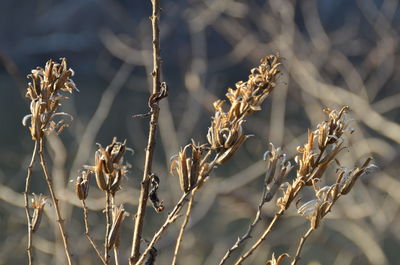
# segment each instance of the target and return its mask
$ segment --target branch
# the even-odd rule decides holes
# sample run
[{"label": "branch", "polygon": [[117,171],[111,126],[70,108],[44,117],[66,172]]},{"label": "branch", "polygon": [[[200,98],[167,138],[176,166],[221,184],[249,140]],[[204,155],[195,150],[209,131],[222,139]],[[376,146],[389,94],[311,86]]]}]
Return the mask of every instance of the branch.
[{"label": "branch", "polygon": [[[159,111],[158,102],[155,102],[155,106],[152,111],[149,128],[148,141],[146,149],[143,179],[141,183],[141,190],[139,199],[139,203],[136,215],[134,229],[130,262],[131,265],[135,264],[138,261],[140,248],[141,236],[143,228],[143,223],[149,191],[149,179],[152,169],[152,164],[155,142],[156,133]],[[160,78],[160,54],[159,31],[158,22],[159,24],[159,15],[160,9],[158,0],[152,0],[152,14],[151,18],[153,35],[153,70],[152,74],[153,80],[153,92],[151,96],[159,93],[161,89]]]},{"label": "branch", "polygon": [[179,234],[176,241],[176,245],[175,247],[173,259],[171,265],[175,265],[177,261],[177,257],[179,252],[180,247],[183,237],[184,232],[188,223],[191,212],[194,199],[195,193],[198,189],[194,189],[196,190],[193,190],[192,195],[190,198],[187,208],[186,215],[185,213],[185,218],[180,228]]},{"label": "branch", "polygon": [[25,205],[25,209],[27,220],[28,236],[27,251],[29,263],[29,265],[33,265],[32,246],[32,221],[31,223],[32,218],[30,214],[29,207],[29,199],[28,197],[30,182],[32,172],[32,168],[36,158],[38,146],[37,142],[35,140],[35,143],[30,163],[27,169],[27,173],[25,186],[24,195]]},{"label": "branch", "polygon": [[72,265],[71,256],[68,244],[66,232],[65,233],[64,221],[62,218],[60,209],[57,198],[55,192],[53,188],[52,180],[49,175],[48,172],[44,157],[44,153],[43,148],[44,144],[44,140],[45,139],[41,138],[35,142],[39,141],[39,148],[40,164],[42,168],[46,182],[47,183],[50,194],[51,197],[54,204],[55,211],[57,220],[56,221],[58,224],[61,236],[63,241],[64,247],[65,252],[67,259],[69,265]]},{"label": "branch", "polygon": [[291,265],[296,265],[297,263],[300,259],[301,252],[304,244],[307,239],[310,235],[315,229],[312,227],[310,227],[306,233],[301,237],[299,244],[297,248],[296,255],[293,260],[292,259]]},{"label": "branch", "polygon": [[90,235],[89,229],[88,218],[88,208],[87,208],[85,200],[82,200],[82,205],[84,212],[85,233],[86,236],[96,252],[98,257],[99,257],[104,265],[107,265],[106,261],[104,259],[102,254],[96,245],[94,241]]},{"label": "branch", "polygon": [[174,223],[179,216],[178,214],[184,205],[184,203],[187,199],[188,195],[189,196],[190,192],[186,193],[184,193],[172,211],[168,216],[166,220],[162,226],[154,235],[151,241],[148,245],[146,249],[135,264],[136,265],[140,265],[144,262],[146,257],[152,249],[157,241],[161,238],[161,236],[166,230],[170,224]]},{"label": "branch", "polygon": [[109,251],[108,240],[111,227],[112,218],[111,218],[110,214],[111,204],[110,195],[111,195],[109,191],[106,191],[106,207],[105,211],[106,221],[106,230],[104,242],[104,247],[105,251],[104,255],[106,263],[107,265],[109,262]]}]

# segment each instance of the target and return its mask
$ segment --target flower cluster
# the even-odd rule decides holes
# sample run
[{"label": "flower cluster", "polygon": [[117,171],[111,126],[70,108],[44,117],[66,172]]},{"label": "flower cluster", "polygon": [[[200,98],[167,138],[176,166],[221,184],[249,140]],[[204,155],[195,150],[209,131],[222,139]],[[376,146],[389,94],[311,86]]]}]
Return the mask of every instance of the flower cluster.
[{"label": "flower cluster", "polygon": [[100,189],[114,194],[120,189],[120,184],[122,177],[126,175],[129,165],[123,164],[123,157],[127,149],[126,146],[126,140],[123,142],[118,142],[116,138],[114,138],[111,144],[104,148],[98,143],[98,149],[95,154],[95,166],[85,166],[86,169],[95,174],[97,184]]},{"label": "flower cluster", "polygon": [[26,96],[31,100],[30,108],[31,114],[25,116],[22,122],[24,127],[30,118],[31,124],[29,128],[33,140],[40,140],[45,132],[54,132],[59,133],[67,126],[62,119],[57,122],[53,120],[57,116],[67,116],[71,118],[69,114],[62,112],[57,112],[58,107],[61,105],[60,100],[68,98],[60,93],[63,92],[67,92],[71,93],[75,90],[77,90],[75,84],[71,78],[74,74],[73,70],[67,67],[67,63],[65,58],[61,58],[61,63],[56,63],[51,60],[47,61],[44,69],[39,67],[31,72],[28,76],[32,81],[28,85]]}]

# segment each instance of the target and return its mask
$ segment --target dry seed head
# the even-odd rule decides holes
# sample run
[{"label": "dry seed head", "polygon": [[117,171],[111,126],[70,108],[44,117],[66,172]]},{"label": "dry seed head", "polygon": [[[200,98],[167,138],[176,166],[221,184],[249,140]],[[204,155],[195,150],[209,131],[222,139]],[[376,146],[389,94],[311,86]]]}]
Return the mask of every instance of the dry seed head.
[{"label": "dry seed head", "polygon": [[109,249],[112,247],[118,248],[120,243],[120,228],[123,221],[125,217],[129,215],[129,214],[125,212],[125,208],[124,210],[122,203],[120,206],[113,209],[112,214],[112,220],[113,218],[112,224],[107,242],[107,248]]},{"label": "dry seed head", "polygon": [[46,204],[48,200],[48,197],[44,196],[41,194],[37,195],[33,193],[32,204],[32,208],[33,206],[34,210],[31,223],[32,223],[32,232],[36,232],[38,229],[40,225],[43,213],[44,207]]},{"label": "dry seed head", "polygon": [[67,116],[71,119],[71,116],[62,112],[57,112],[58,107],[61,105],[60,100],[68,98],[61,94],[61,92],[66,92],[71,93],[75,90],[77,90],[75,85],[71,78],[73,75],[73,70],[67,67],[66,59],[61,57],[61,63],[56,63],[51,60],[47,61],[44,69],[39,67],[31,72],[28,76],[31,80],[28,86],[26,95],[31,101],[30,109],[32,113],[23,117],[23,125],[25,126],[28,120],[31,119],[31,124],[29,128],[33,140],[37,140],[43,137],[44,133],[48,133],[52,132],[59,133],[67,126],[63,120],[57,122],[53,121],[56,116]]},{"label": "dry seed head", "polygon": [[83,170],[79,176],[77,177],[75,185],[75,192],[77,195],[79,200],[84,200],[87,198],[89,190],[89,181],[90,171],[86,170]]},{"label": "dry seed head", "polygon": [[283,259],[288,257],[290,256],[286,253],[281,254],[278,258],[279,259],[276,259],[274,254],[273,252],[271,260],[267,261],[265,265],[278,265],[282,264]]}]

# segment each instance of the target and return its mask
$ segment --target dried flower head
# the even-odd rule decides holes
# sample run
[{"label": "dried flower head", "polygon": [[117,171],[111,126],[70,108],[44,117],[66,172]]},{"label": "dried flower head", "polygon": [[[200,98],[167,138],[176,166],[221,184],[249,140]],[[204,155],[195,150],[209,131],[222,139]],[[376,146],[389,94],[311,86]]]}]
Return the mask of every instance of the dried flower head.
[{"label": "dried flower head", "polygon": [[57,122],[53,119],[57,116],[67,116],[72,119],[72,116],[63,112],[57,112],[58,107],[61,105],[60,100],[68,98],[60,93],[65,92],[71,93],[75,90],[77,90],[75,85],[71,78],[74,74],[73,70],[67,67],[67,63],[65,58],[61,58],[61,63],[56,63],[51,60],[47,61],[44,69],[39,67],[31,72],[28,76],[32,81],[28,85],[26,96],[31,100],[30,111],[31,109],[31,114],[24,116],[22,123],[25,126],[29,118],[31,120],[31,124],[29,128],[33,140],[37,140],[42,138],[45,132],[49,133],[52,132],[60,133],[67,126],[62,119]]},{"label": "dried flower head", "polygon": [[204,145],[195,144],[193,140],[192,143],[185,146],[179,153],[179,154],[173,157],[171,162],[170,169],[170,173],[178,176],[181,189],[184,192],[188,192],[194,188],[197,184],[200,177],[202,177],[203,173],[207,172],[208,167],[208,163],[202,163],[204,150],[208,148]]},{"label": "dried flower head", "polygon": [[98,149],[95,154],[95,166],[85,166],[85,168],[95,173],[96,181],[98,186],[101,190],[108,191],[114,194],[120,189],[120,185],[122,177],[126,175],[130,166],[129,164],[123,164],[123,157],[127,149],[126,144],[126,140],[123,142],[118,142],[117,138],[113,138],[112,143],[104,148],[98,143]]},{"label": "dried flower head", "polygon": [[89,177],[91,173],[89,170],[83,170],[79,176],[77,178],[75,184],[75,193],[76,193],[79,200],[84,200],[87,198],[89,190]]},{"label": "dried flower head", "polygon": [[33,193],[32,204],[32,208],[33,206],[34,210],[32,218],[32,232],[36,232],[38,229],[40,225],[43,213],[44,207],[48,201],[48,197],[44,196],[41,194],[37,195]]},{"label": "dried flower head", "polygon": [[281,254],[276,260],[274,253],[273,252],[271,260],[267,261],[265,265],[278,265],[282,264],[283,259],[288,257],[290,256],[286,253]]},{"label": "dried flower head", "polygon": [[129,215],[129,214],[125,212],[125,208],[124,210],[122,203],[119,207],[115,207],[112,212],[112,220],[113,218],[112,224],[109,235],[107,241],[107,248],[109,249],[113,247],[118,248],[120,244],[120,239],[119,241],[120,235],[120,228],[123,221],[125,217]]}]

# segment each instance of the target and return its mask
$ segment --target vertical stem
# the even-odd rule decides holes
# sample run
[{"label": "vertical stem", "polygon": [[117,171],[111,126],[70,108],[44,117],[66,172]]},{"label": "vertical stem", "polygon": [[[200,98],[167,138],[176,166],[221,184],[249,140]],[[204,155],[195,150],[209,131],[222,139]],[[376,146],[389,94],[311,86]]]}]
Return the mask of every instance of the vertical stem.
[{"label": "vertical stem", "polygon": [[[143,179],[141,183],[141,189],[134,227],[130,264],[135,264],[139,257],[140,245],[143,227],[143,223],[149,191],[149,176],[151,175],[152,167],[152,163],[155,144],[155,140],[159,111],[158,105],[152,112],[149,127],[148,141],[146,149]],[[153,81],[153,94],[160,92],[160,54],[159,31],[159,15],[160,9],[158,0],[152,0],[152,14],[151,19],[152,25],[153,39],[152,43],[153,47],[153,69],[152,73]]]},{"label": "vertical stem", "polygon": [[29,199],[28,195],[29,191],[30,181],[32,173],[32,168],[36,158],[38,146],[37,141],[35,141],[34,150],[33,148],[32,157],[30,163],[28,166],[24,193],[25,209],[27,220],[28,235],[27,250],[29,265],[33,265],[32,244],[32,218],[30,214],[29,207]]},{"label": "vertical stem", "polygon": [[44,155],[44,149],[43,151],[44,143],[44,139],[42,138],[36,141],[39,141],[39,148],[40,164],[42,168],[47,185],[54,205],[57,221],[62,238],[65,252],[68,264],[70,265],[72,264],[70,251],[69,249],[66,232],[65,233],[64,221],[61,214],[60,208],[58,203],[59,201],[56,196],[53,186],[51,177],[49,176],[47,167],[45,162]]},{"label": "vertical stem", "polygon": [[174,252],[173,259],[171,265],[175,265],[177,261],[177,258],[182,240],[183,238],[183,234],[188,223],[192,208],[192,205],[194,200],[195,192],[193,191],[187,207],[187,212],[186,210],[185,218],[180,228],[179,234],[178,237],[176,241],[176,246]]},{"label": "vertical stem", "polygon": [[106,191],[106,207],[105,211],[106,223],[106,230],[104,242],[104,256],[106,264],[110,263],[109,262],[109,257],[110,257],[108,253],[109,253],[108,241],[110,229],[111,229],[111,223],[112,219],[110,215],[110,208],[111,203],[110,198],[110,192],[108,191]]},{"label": "vertical stem", "polygon": [[85,233],[85,234],[92,246],[96,252],[98,257],[101,259],[102,263],[106,265],[106,263],[104,259],[102,254],[96,245],[94,241],[90,235],[89,229],[88,216],[88,208],[87,208],[85,200],[82,200],[82,205],[84,212]]},{"label": "vertical stem", "polygon": [[303,247],[306,240],[309,236],[314,230],[313,226],[312,228],[311,226],[308,231],[301,237],[296,253],[296,255],[293,260],[292,259],[291,265],[296,265],[297,263],[300,259],[301,252]]},{"label": "vertical stem", "polygon": [[[114,253],[115,265],[119,265],[118,250],[118,249],[114,244]],[[113,208],[114,210],[116,206],[115,205],[115,194],[112,194],[111,201],[112,210]],[[116,218],[115,216],[112,218]]]}]

